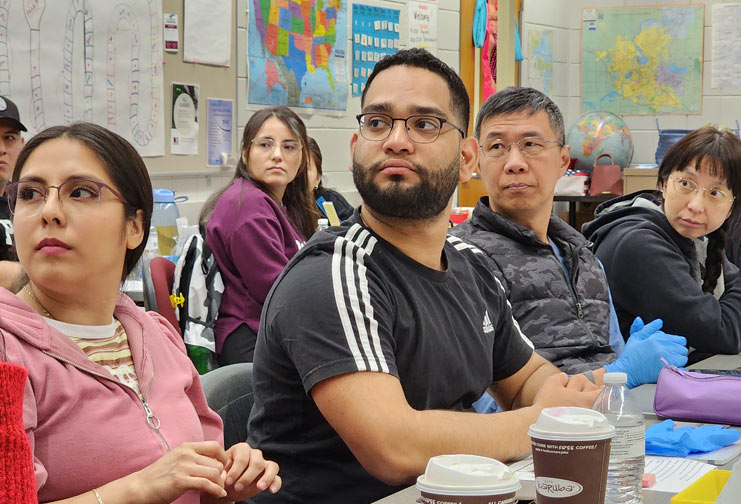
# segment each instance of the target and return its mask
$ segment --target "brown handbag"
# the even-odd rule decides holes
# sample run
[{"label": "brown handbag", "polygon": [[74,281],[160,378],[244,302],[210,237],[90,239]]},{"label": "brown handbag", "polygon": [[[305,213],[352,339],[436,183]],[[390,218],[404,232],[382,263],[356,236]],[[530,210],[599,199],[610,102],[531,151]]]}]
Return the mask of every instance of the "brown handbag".
[{"label": "brown handbag", "polygon": [[[589,196],[614,195],[618,196],[623,195],[623,182],[622,178],[621,167],[615,164],[612,156],[608,153],[603,153],[594,160]],[[601,165],[597,164],[600,158],[605,156],[609,157],[611,163]]]}]

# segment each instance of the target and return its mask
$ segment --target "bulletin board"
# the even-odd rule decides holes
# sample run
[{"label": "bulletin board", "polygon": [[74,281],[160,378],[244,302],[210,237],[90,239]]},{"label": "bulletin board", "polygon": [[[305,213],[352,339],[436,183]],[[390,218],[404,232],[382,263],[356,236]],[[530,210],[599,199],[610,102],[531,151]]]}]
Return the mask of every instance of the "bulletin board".
[{"label": "bulletin board", "polygon": [[[227,68],[183,62],[183,0],[162,0],[162,12],[178,14],[178,23],[180,50],[176,53],[164,52],[164,93],[165,155],[161,157],[146,158],[144,159],[150,174],[175,176],[207,174],[232,173],[234,168],[207,168],[207,98],[234,99],[234,109],[236,114],[236,96],[237,28],[235,2],[232,2],[232,33],[231,66]],[[174,83],[198,84],[200,101],[197,120],[200,126],[198,137],[198,155],[171,155],[169,141],[172,110],[172,85]],[[236,128],[234,128],[233,149],[233,155],[239,143],[236,138]]]}]

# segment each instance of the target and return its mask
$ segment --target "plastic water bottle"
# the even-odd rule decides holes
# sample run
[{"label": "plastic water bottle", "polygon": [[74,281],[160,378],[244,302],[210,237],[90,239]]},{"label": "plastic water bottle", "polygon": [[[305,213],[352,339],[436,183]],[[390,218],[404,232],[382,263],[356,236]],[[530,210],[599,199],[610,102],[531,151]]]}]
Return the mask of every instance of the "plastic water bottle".
[{"label": "plastic water bottle", "polygon": [[174,192],[167,189],[153,189],[154,203],[152,217],[152,225],[157,231],[157,236],[159,255],[168,256],[172,255],[173,249],[175,245],[177,237],[177,221],[179,214],[175,201]]},{"label": "plastic water bottle", "polygon": [[319,218],[317,221],[317,231],[321,231],[327,229],[329,226],[329,220],[325,218]]},{"label": "plastic water bottle", "polygon": [[605,504],[629,504],[642,503],[642,480],[645,462],[645,439],[644,418],[640,408],[626,387],[627,373],[617,372],[604,374],[605,387],[597,398],[593,408],[606,416],[611,425],[615,426],[615,434],[611,442]]}]

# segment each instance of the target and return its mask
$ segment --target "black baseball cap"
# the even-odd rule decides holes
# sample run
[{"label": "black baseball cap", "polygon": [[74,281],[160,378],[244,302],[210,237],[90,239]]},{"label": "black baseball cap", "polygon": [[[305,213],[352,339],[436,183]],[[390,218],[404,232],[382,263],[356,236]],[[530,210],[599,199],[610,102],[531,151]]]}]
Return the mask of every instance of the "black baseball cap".
[{"label": "black baseball cap", "polygon": [[17,106],[8,98],[0,95],[0,121],[5,120],[14,123],[20,131],[27,131],[27,128],[21,123]]}]

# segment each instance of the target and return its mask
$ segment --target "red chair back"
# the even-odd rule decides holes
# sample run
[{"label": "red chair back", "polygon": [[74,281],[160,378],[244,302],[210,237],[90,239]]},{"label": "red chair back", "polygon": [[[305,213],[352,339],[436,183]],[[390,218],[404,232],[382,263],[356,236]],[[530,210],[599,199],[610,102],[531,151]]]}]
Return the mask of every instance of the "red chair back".
[{"label": "red chair back", "polygon": [[163,257],[155,257],[150,262],[150,268],[153,287],[154,287],[157,311],[168,320],[175,329],[180,333],[179,324],[170,300],[170,296],[174,277],[175,265],[172,261]]}]

